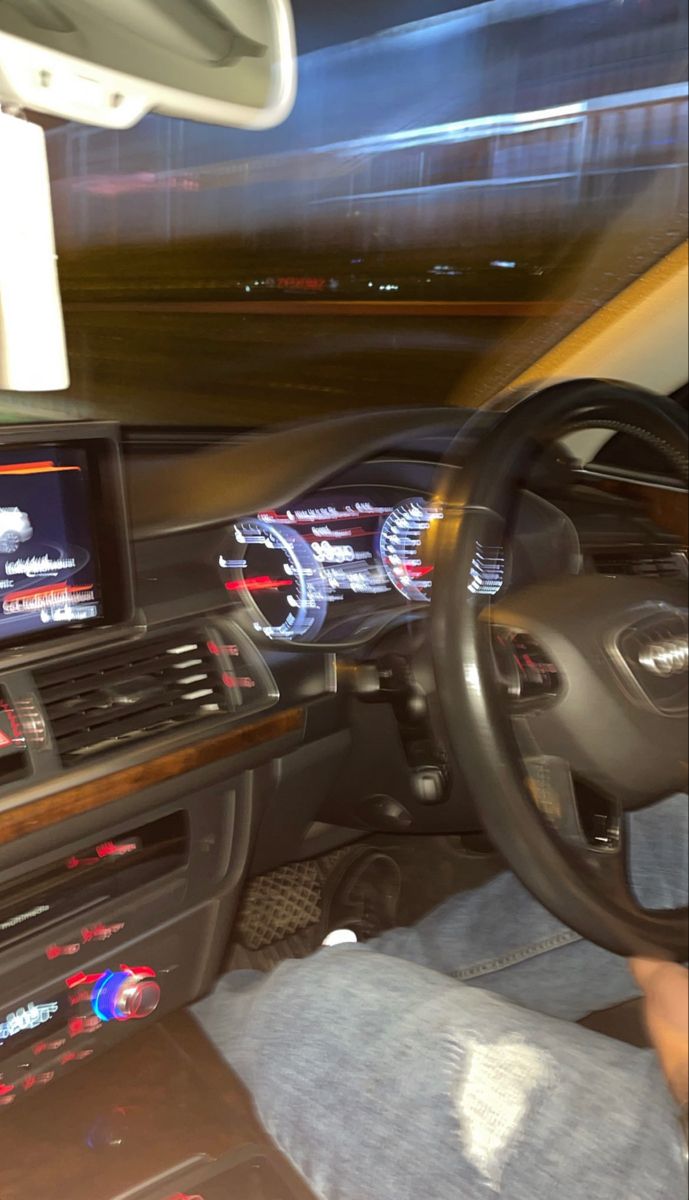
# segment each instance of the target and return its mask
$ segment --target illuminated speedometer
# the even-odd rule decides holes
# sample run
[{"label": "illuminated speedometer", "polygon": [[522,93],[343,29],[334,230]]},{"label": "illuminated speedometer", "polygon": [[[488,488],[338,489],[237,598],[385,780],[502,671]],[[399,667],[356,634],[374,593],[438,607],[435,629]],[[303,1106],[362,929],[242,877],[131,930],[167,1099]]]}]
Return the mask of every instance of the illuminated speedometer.
[{"label": "illuminated speedometer", "polygon": [[429,601],[432,582],[433,564],[428,559],[424,544],[432,522],[442,517],[442,512],[422,498],[415,497],[394,508],[381,527],[379,543],[380,558],[388,577],[397,590],[407,599],[413,602]]},{"label": "illuminated speedometer", "polygon": [[257,517],[240,522],[234,525],[232,543],[220,556],[220,569],[229,575],[224,584],[227,591],[241,596],[255,612],[254,628],[273,640],[296,640],[315,637],[322,627],[328,610],[328,586],[320,566],[306,541],[288,525]]}]

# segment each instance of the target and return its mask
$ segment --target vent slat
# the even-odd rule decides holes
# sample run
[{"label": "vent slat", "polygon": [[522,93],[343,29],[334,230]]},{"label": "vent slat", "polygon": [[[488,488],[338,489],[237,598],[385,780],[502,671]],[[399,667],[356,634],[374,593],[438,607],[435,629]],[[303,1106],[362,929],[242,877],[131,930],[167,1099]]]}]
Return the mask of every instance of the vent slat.
[{"label": "vent slat", "polygon": [[166,637],[152,637],[124,646],[113,647],[70,663],[46,667],[35,673],[42,700],[61,759],[66,765],[89,756],[110,752],[127,744],[154,736],[229,711],[231,706],[218,671],[217,661],[207,648],[205,641],[185,630],[173,632]]},{"label": "vent slat", "polygon": [[117,724],[118,728],[135,727],[137,723],[143,728],[154,722],[151,714],[164,713],[171,715],[183,704],[183,697],[171,697],[167,700],[158,695],[144,705],[128,707],[113,713],[112,709],[106,711],[86,710],[80,715],[73,715],[53,721],[52,725],[54,733],[59,739],[72,733],[86,729],[96,731]]},{"label": "vent slat", "polygon": [[687,573],[687,561],[685,553],[667,546],[637,545],[599,548],[591,551],[591,558],[596,570],[599,574],[612,576],[619,575],[653,578],[684,578]]},{"label": "vent slat", "polygon": [[[170,707],[149,710],[145,715],[145,731],[149,733],[184,724],[194,720],[199,714],[198,706],[190,706],[186,712],[180,707],[173,711]],[[89,744],[95,745],[105,740],[128,738],[133,741],[133,736],[142,732],[141,720],[133,717],[117,722],[116,732],[111,724],[91,727],[87,732]],[[84,745],[85,739],[83,731],[74,731],[60,737],[60,748],[62,753],[78,749],[82,751],[88,748]]]},{"label": "vent slat", "polygon": [[47,698],[51,702],[56,702],[64,698],[74,701],[80,694],[87,695],[97,687],[96,681],[99,677],[104,685],[125,684],[138,675],[161,675],[169,671],[181,672],[185,669],[194,670],[204,665],[202,655],[197,651],[193,659],[186,657],[182,660],[173,656],[172,652],[165,651],[146,658],[139,656],[130,662],[112,664],[108,662],[93,663],[87,672],[79,666],[71,672],[60,669],[44,686]]}]

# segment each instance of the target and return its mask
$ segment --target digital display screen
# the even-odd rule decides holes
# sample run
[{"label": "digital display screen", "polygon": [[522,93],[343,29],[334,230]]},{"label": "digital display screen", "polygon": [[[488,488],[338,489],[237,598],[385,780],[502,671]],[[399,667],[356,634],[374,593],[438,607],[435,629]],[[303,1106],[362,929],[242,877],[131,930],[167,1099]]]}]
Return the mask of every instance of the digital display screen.
[{"label": "digital display screen", "polygon": [[92,508],[88,455],[83,448],[64,445],[0,448],[0,644],[18,644],[30,637],[99,621],[103,616],[100,572],[92,523]]},{"label": "digital display screen", "polygon": [[367,621],[400,606],[404,601],[418,606],[429,601],[434,567],[427,544],[430,527],[443,516],[439,508],[426,498],[374,486],[364,494],[354,491],[325,492],[302,500],[285,509],[265,511],[237,523],[218,560],[226,591],[247,601],[255,611],[254,628],[274,640],[309,640],[356,636]]},{"label": "digital display screen", "polygon": [[326,582],[331,603],[344,600],[349,595],[376,595],[390,592],[390,581],[377,552],[377,538],[381,526],[393,511],[393,505],[366,497],[341,495],[326,496],[277,512],[273,511],[259,515],[266,522],[294,530],[309,547]]},{"label": "digital display screen", "polygon": [[53,1029],[57,1029],[63,1025],[70,1010],[69,998],[66,994],[59,998],[46,1001],[32,1001],[18,1006],[10,1012],[0,1014],[0,1061],[43,1038],[52,1034]]}]

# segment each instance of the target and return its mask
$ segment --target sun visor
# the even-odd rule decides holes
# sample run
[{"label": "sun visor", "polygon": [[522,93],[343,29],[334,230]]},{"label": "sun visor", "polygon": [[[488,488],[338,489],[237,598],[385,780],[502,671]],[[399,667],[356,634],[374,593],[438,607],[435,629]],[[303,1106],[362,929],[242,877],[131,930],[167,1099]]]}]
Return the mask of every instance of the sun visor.
[{"label": "sun visor", "polygon": [[151,111],[202,122],[256,129],[268,128],[283,121],[292,109],[296,92],[296,52],[290,0],[0,0],[0,101],[63,118],[110,128],[129,128]]}]

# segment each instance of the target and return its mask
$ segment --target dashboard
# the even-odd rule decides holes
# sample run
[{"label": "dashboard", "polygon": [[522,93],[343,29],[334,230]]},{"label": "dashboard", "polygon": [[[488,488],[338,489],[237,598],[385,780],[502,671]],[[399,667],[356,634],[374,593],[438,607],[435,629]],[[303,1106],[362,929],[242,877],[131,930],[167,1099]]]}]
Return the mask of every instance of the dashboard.
[{"label": "dashboard", "polygon": [[[271,641],[340,647],[365,643],[397,620],[426,614],[432,593],[434,566],[434,533],[443,516],[443,503],[432,495],[436,467],[417,465],[412,473],[426,485],[423,491],[384,485],[339,487],[300,497],[289,507],[264,511],[231,524],[217,557],[221,579],[228,596],[244,604],[252,634]],[[560,511],[533,494],[524,495],[515,516],[510,549],[485,554],[474,562],[471,590],[477,595],[492,597],[511,584],[528,582],[561,570],[576,570],[581,556],[576,530]],[[398,473],[405,474],[404,464],[398,464]]]},{"label": "dashboard", "polygon": [[[434,538],[445,516],[436,494],[437,470],[465,415],[445,412],[384,416],[367,414],[322,426],[195,446],[184,440],[155,447],[102,422],[3,428],[0,432],[0,1113],[125,1037],[138,1020],[180,1008],[208,990],[223,967],[244,882],[250,876],[334,850],[370,832],[460,833],[479,828],[459,763],[450,767],[431,717],[434,699],[426,636],[434,576]],[[673,531],[648,497],[611,494],[611,481],[577,477],[570,465],[552,459],[521,495],[504,549],[476,562],[472,590],[487,599],[512,587],[587,568],[665,573],[681,562],[687,540]],[[423,717],[408,718],[409,687],[401,661],[413,666],[415,704],[424,689]],[[388,679],[388,690],[370,688],[372,677]]]},{"label": "dashboard", "polygon": [[335,642],[363,637],[370,630],[372,615],[399,609],[401,603],[422,604],[429,602],[433,568],[427,539],[432,523],[441,518],[441,511],[423,496],[407,496],[396,490],[381,488],[328,491],[298,499],[294,505],[280,511],[270,510],[234,523],[218,560],[228,595],[243,598],[254,610],[253,630],[270,639],[303,642],[325,639]]}]

